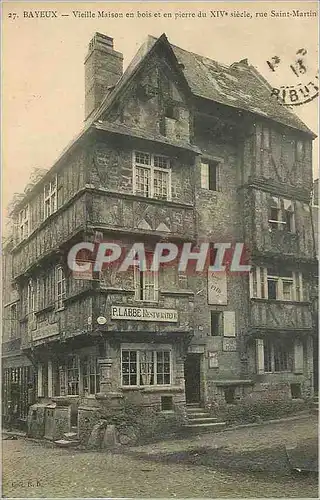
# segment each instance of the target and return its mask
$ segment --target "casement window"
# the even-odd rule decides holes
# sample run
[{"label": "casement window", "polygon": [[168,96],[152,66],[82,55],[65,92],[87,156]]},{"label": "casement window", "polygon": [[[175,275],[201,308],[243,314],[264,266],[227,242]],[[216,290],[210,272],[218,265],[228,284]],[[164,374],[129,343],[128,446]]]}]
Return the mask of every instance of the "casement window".
[{"label": "casement window", "polygon": [[123,349],[121,353],[121,366],[122,386],[137,386],[160,385],[171,385],[171,351],[166,349],[153,350],[137,349]]},{"label": "casement window", "polygon": [[95,356],[86,356],[82,361],[81,366],[82,364],[83,386],[83,391],[85,395],[93,395],[100,392],[100,371],[98,362],[98,358]]},{"label": "casement window", "polygon": [[301,301],[306,300],[305,294],[303,290],[303,284],[302,273],[283,270],[276,268],[272,268],[252,267],[249,277],[250,283],[250,298],[260,298],[285,301]]},{"label": "casement window", "polygon": [[278,230],[282,230],[294,233],[295,231],[295,215],[294,204],[292,200],[284,199],[272,196],[269,203],[269,219],[268,219],[270,231]]},{"label": "casement window", "polygon": [[158,273],[148,270],[140,270],[139,266],[135,266],[134,271],[135,295],[136,300],[156,302],[158,299]]},{"label": "casement window", "polygon": [[270,201],[269,214],[269,228],[272,230],[281,228],[282,224],[286,224],[285,223],[282,219],[281,202],[280,198],[274,197],[272,197]]},{"label": "casement window", "polygon": [[66,296],[66,282],[65,275],[63,267],[59,265],[60,266],[57,266],[55,270],[56,292],[56,308],[59,309],[63,308],[63,301]]},{"label": "casement window", "polygon": [[57,210],[57,175],[55,175],[53,179],[46,184],[44,186],[44,216],[45,220],[47,218]]},{"label": "casement window", "polygon": [[202,159],[201,164],[201,188],[213,191],[219,191],[219,172],[220,166],[219,162],[210,160]]},{"label": "casement window", "polygon": [[78,355],[73,355],[68,356],[66,368],[67,395],[79,395],[79,390],[80,368],[80,361]]},{"label": "casement window", "polygon": [[292,371],[292,356],[293,358],[292,346],[287,345],[280,341],[264,340],[264,372],[279,372]]},{"label": "casement window", "polygon": [[294,301],[294,283],[293,274],[291,271],[287,272],[283,271],[279,275],[279,271],[268,267],[267,272],[268,298],[269,299],[281,300]]},{"label": "casement window", "polygon": [[287,372],[303,373],[303,346],[299,339],[293,339],[290,341],[279,338],[267,338],[263,339],[256,339],[256,369],[258,374],[268,373]]},{"label": "casement window", "polygon": [[26,207],[19,212],[18,221],[18,225],[19,241],[21,241],[29,236],[29,205],[26,206]]},{"label": "casement window", "polygon": [[135,194],[145,197],[166,200],[171,200],[171,175],[170,160],[168,157],[140,152],[134,152],[133,190]]}]

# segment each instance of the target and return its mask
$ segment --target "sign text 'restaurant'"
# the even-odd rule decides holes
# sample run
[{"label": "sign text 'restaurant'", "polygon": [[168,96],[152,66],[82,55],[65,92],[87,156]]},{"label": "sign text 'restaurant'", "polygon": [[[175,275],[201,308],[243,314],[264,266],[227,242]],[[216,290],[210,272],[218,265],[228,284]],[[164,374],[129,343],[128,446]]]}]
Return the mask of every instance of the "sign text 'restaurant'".
[{"label": "sign text 'restaurant'", "polygon": [[126,320],[154,321],[165,322],[178,322],[178,314],[176,310],[170,309],[161,309],[138,307],[112,306],[111,311],[111,319]]}]

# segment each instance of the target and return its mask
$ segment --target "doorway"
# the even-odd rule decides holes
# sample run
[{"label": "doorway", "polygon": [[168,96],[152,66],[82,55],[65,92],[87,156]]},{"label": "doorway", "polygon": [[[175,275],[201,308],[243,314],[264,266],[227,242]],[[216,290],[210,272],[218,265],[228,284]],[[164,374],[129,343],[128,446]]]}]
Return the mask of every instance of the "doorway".
[{"label": "doorway", "polygon": [[196,354],[192,353],[187,355],[184,365],[185,386],[186,398],[186,403],[200,403],[200,368],[201,354]]}]

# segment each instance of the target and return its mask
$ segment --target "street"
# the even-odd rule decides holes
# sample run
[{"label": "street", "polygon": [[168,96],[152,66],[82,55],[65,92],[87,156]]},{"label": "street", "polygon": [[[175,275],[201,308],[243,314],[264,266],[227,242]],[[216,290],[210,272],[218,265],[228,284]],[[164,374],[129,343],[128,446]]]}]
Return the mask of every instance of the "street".
[{"label": "street", "polygon": [[318,498],[317,480],[314,475],[294,475],[287,466],[284,449],[285,445],[293,445],[306,442],[317,443],[317,420],[315,415],[307,418],[285,422],[231,430],[226,432],[196,436],[188,439],[165,441],[154,444],[132,447],[121,447],[116,453],[59,449],[49,443],[19,438],[15,440],[3,439],[3,497],[39,498],[54,497],[196,497],[201,498],[234,497],[283,497]]}]

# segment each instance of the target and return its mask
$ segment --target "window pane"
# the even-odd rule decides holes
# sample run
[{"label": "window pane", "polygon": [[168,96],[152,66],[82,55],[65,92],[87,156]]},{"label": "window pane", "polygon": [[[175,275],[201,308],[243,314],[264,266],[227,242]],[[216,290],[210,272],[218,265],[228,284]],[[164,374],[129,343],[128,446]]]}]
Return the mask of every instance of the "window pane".
[{"label": "window pane", "polygon": [[142,168],[140,167],[136,167],[136,193],[142,196],[148,197],[151,196],[150,190],[151,172],[149,169]]},{"label": "window pane", "polygon": [[264,371],[267,372],[271,372],[272,370],[272,360],[271,362],[272,356],[271,345],[267,342],[265,340],[264,345]]},{"label": "window pane", "polygon": [[272,279],[268,279],[268,299],[277,299],[277,281]]},{"label": "window pane", "polygon": [[156,198],[163,199],[167,199],[168,197],[168,186],[169,176],[168,172],[158,171],[159,170],[154,170],[154,197]]},{"label": "window pane", "polygon": [[139,152],[135,152],[135,159],[136,163],[137,163],[145,165],[150,165],[151,163],[150,158],[150,154],[146,153]]},{"label": "window pane", "polygon": [[283,299],[286,300],[292,300],[292,299],[293,281],[284,281],[282,282],[283,286]]},{"label": "window pane", "polygon": [[169,165],[168,158],[161,156],[154,155],[154,166],[160,168],[168,168]]}]

